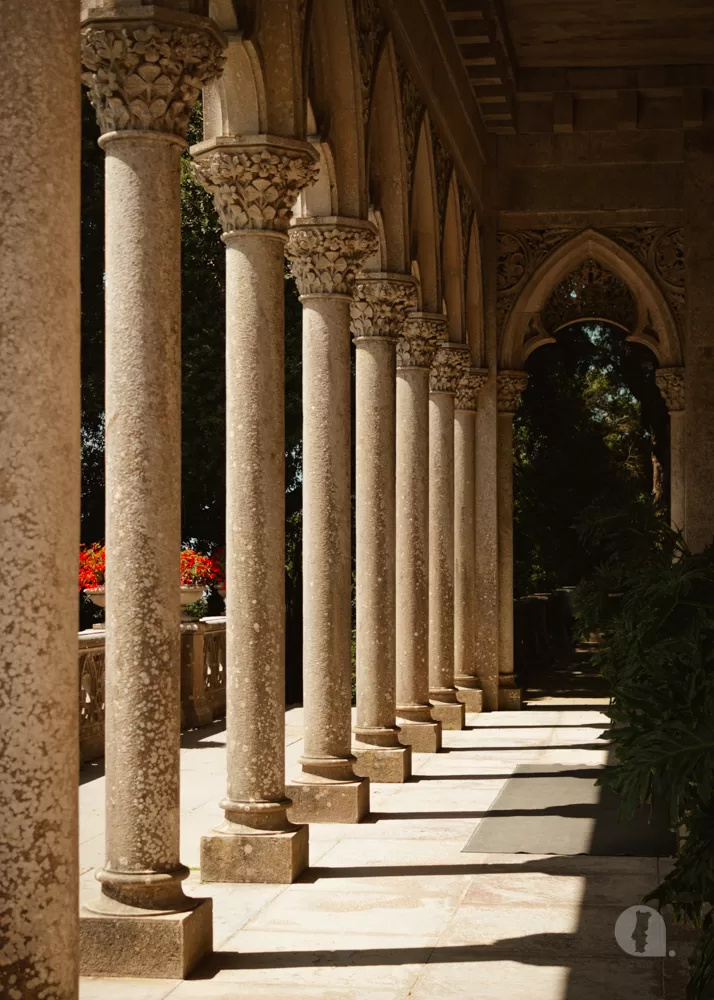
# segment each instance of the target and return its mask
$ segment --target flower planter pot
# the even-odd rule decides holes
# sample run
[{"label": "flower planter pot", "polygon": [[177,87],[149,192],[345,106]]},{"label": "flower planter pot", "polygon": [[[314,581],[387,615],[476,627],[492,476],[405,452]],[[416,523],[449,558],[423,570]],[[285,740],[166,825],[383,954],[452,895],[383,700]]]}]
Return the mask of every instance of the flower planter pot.
[{"label": "flower planter pot", "polygon": [[[179,590],[179,595],[180,605],[182,608],[199,600],[204,596],[205,588],[201,585],[193,585],[189,586],[181,586]],[[106,605],[106,593],[105,588],[99,588],[92,590],[85,590],[85,593],[94,604],[103,609]]]},{"label": "flower planter pot", "polygon": [[224,601],[225,601],[226,597],[226,587],[224,586],[220,586],[216,587],[217,592]]},{"label": "flower planter pot", "polygon": [[105,608],[106,592],[104,587],[91,590],[85,590],[84,592],[89,599],[97,606],[101,608]]}]

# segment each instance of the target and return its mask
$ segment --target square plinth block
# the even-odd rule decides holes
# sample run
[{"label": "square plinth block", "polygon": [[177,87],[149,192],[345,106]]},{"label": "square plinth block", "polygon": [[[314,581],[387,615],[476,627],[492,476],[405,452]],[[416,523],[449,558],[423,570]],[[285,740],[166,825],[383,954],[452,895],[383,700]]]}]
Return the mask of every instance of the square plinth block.
[{"label": "square plinth block", "polygon": [[212,899],[201,899],[195,908],[182,913],[133,916],[118,916],[98,914],[82,908],[80,921],[80,974],[86,976],[185,979],[202,960],[213,952],[212,923]]},{"label": "square plinth block", "polygon": [[294,823],[359,823],[369,814],[370,798],[368,778],[349,782],[302,783],[294,783],[287,786],[285,795],[292,800],[292,805],[288,810],[288,819]]},{"label": "square plinth block", "polygon": [[201,838],[201,882],[291,884],[307,869],[309,861],[309,831],[307,826],[298,826],[285,832],[253,834],[223,834],[215,832]]},{"label": "square plinth block", "polygon": [[401,743],[410,746],[413,753],[438,753],[442,747],[442,728],[441,723],[436,721],[428,722],[415,722],[399,720],[398,724],[399,728],[399,739]]},{"label": "square plinth block", "polygon": [[498,702],[500,710],[504,710],[517,711],[522,709],[522,690],[519,688],[508,688],[500,687],[498,694]]},{"label": "square plinth block", "polygon": [[412,770],[412,746],[384,747],[376,747],[360,744],[352,747],[352,752],[357,761],[353,766],[355,773],[360,776],[367,777],[372,781],[382,783],[403,783],[411,778]]},{"label": "square plinth block", "polygon": [[432,717],[437,721],[441,723],[443,730],[460,730],[464,729],[465,723],[465,706],[460,702],[458,703],[432,703],[431,708]]},{"label": "square plinth block", "polygon": [[465,707],[465,712],[474,714],[481,713],[483,709],[483,690],[474,688],[457,688],[457,698]]}]

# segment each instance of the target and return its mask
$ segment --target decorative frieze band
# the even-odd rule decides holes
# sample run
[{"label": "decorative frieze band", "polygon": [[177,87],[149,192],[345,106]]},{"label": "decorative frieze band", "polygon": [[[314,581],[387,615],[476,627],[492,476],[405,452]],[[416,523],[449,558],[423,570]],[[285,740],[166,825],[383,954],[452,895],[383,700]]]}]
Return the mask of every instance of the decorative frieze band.
[{"label": "decorative frieze band", "polygon": [[430,370],[435,352],[439,343],[448,339],[448,331],[447,321],[444,315],[414,312],[409,314],[397,345],[397,369],[416,368]]},{"label": "decorative frieze band", "polygon": [[681,411],[685,409],[685,377],[683,368],[663,368],[656,371],[656,382],[660,392],[670,412]]},{"label": "decorative frieze band", "polygon": [[130,130],[155,130],[186,137],[190,113],[203,87],[222,72],[225,62],[223,38],[209,20],[196,18],[196,27],[191,26],[136,22],[89,22],[82,32],[82,60],[87,71],[82,75],[102,133]]},{"label": "decorative frieze band", "polygon": [[456,410],[469,411],[475,411],[478,407],[478,394],[488,380],[488,371],[484,369],[478,369],[470,368],[465,371],[459,384],[455,405]]},{"label": "decorative frieze band", "polygon": [[499,412],[514,413],[518,405],[521,394],[525,391],[528,381],[528,374],[522,371],[500,371],[497,377],[497,408]]},{"label": "decorative frieze band", "polygon": [[411,276],[395,273],[375,272],[361,275],[356,280],[354,297],[351,306],[351,330],[355,340],[366,338],[386,338],[397,339],[402,331],[407,314],[414,309],[417,303],[416,281]]},{"label": "decorative frieze band", "polygon": [[297,221],[290,227],[286,253],[301,296],[332,294],[352,295],[357,275],[367,259],[378,251],[377,233],[371,223],[362,220],[335,218],[312,218]]},{"label": "decorative frieze band", "polygon": [[440,343],[437,347],[430,373],[430,393],[447,393],[456,396],[459,390],[459,384],[470,362],[470,353],[467,345],[454,343]]},{"label": "decorative frieze band", "polygon": [[197,180],[212,194],[224,233],[246,230],[262,230],[286,233],[292,216],[292,210],[301,190],[316,181],[319,167],[319,157],[312,144],[263,135],[243,138],[233,137],[219,137],[192,147],[193,171]]}]

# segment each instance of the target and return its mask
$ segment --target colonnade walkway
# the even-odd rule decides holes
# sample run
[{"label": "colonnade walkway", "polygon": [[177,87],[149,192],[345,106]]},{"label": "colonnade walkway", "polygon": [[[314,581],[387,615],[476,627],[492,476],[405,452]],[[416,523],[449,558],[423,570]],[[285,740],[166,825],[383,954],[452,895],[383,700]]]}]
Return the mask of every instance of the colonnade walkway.
[{"label": "colonnade walkway", "polygon": [[[413,780],[403,785],[372,785],[372,816],[360,825],[313,825],[310,829],[311,869],[293,886],[201,885],[198,874],[200,837],[223,819],[218,804],[225,789],[225,734],[221,725],[184,734],[182,754],[182,861],[192,868],[188,892],[214,897],[214,954],[189,981],[110,979],[82,979],[80,1000],[197,1000],[207,998],[245,1000],[446,1000],[450,998],[505,1000],[684,1000],[687,941],[673,928],[667,942],[672,958],[637,958],[626,955],[614,940],[616,918],[655,887],[669,862],[662,858],[463,853],[463,848],[518,766],[563,764],[576,769],[608,763],[604,700],[592,686],[592,678],[569,674],[564,692],[555,687],[531,694],[525,711],[469,716],[465,731],[444,733],[444,751],[436,755],[415,754]],[[103,862],[104,780],[99,766],[83,771],[81,791],[81,881],[84,900],[94,892],[94,868]],[[296,770],[301,746],[301,709],[291,709],[287,714],[288,776]]]}]

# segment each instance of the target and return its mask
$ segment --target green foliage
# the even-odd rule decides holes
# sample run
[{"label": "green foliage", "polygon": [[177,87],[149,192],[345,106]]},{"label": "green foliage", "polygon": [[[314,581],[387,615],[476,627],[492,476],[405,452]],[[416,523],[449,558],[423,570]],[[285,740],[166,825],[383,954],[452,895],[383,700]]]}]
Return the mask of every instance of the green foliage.
[{"label": "green foliage", "polygon": [[638,806],[655,802],[667,808],[672,831],[685,830],[675,867],[650,898],[662,905],[671,905],[677,918],[703,928],[703,934],[694,955],[688,1000],[709,1000],[714,994],[714,927],[710,910],[714,900],[714,545],[698,555],[688,551],[680,534],[670,530],[652,504],[640,503],[627,513],[606,511],[580,528],[584,538],[605,556],[595,575],[578,589],[577,608],[583,626],[602,632],[605,644],[594,660],[611,687],[611,732],[618,762],[609,779],[621,799],[623,813],[630,816]]},{"label": "green foliage", "polygon": [[559,332],[556,343],[537,349],[528,360],[529,383],[515,420],[514,453],[514,523],[515,592],[521,595],[573,584],[592,571],[596,562],[574,525],[585,509],[608,498],[629,504],[638,494],[651,492],[653,485],[653,452],[658,459],[657,468],[667,463],[667,411],[654,382],[655,358],[644,347],[626,342],[620,332],[610,328],[578,325]]}]

